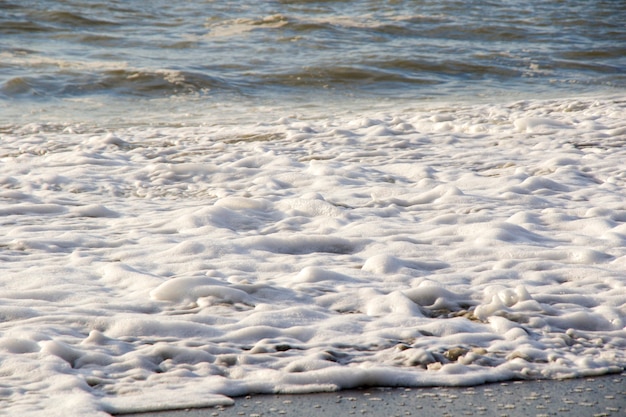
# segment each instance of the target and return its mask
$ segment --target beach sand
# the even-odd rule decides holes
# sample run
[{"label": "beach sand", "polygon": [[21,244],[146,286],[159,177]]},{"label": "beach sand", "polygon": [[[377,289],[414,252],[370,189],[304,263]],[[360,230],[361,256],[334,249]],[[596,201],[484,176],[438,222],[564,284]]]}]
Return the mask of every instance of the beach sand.
[{"label": "beach sand", "polygon": [[404,388],[374,388],[302,395],[252,395],[235,399],[235,405],[198,409],[191,409],[132,414],[125,416],[160,417],[295,416],[331,416],[350,415],[373,416],[426,416],[430,417],[463,416],[525,417],[532,416],[570,416],[581,417],[626,416],[626,373],[587,378],[558,380],[513,381],[468,387]]}]

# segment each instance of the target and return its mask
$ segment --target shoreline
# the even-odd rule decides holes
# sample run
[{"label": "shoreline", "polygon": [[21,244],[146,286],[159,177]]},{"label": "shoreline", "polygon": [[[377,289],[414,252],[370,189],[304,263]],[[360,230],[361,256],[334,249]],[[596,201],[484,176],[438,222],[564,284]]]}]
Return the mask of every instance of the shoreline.
[{"label": "shoreline", "polygon": [[464,387],[394,388],[371,388],[355,389],[326,393],[300,394],[260,394],[234,398],[234,405],[126,414],[117,414],[126,417],[172,417],[287,416],[296,415],[304,417],[339,415],[400,416],[447,416],[478,415],[504,417],[526,417],[531,416],[544,417],[557,415],[578,417],[623,416],[626,411],[626,372],[599,376],[557,380],[535,380],[513,381]]}]

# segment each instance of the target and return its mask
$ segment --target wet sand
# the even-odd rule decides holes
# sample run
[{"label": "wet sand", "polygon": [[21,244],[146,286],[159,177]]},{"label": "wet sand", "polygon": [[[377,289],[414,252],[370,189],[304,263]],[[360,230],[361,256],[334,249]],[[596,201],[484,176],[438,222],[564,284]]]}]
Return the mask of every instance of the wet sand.
[{"label": "wet sand", "polygon": [[130,414],[124,416],[149,417],[162,417],[297,416],[301,417],[358,415],[363,416],[425,416],[430,417],[469,416],[518,417],[570,416],[582,417],[626,416],[626,373],[596,377],[564,380],[514,381],[469,387],[446,388],[372,388],[325,393],[301,395],[252,395],[235,399],[235,405],[206,408]]}]

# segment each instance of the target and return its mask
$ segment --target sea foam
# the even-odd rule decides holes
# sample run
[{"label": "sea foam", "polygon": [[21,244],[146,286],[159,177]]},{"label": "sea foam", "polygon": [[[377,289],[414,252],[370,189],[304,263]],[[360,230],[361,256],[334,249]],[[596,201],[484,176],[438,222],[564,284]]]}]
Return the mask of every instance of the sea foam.
[{"label": "sea foam", "polygon": [[0,260],[0,392],[3,415],[88,415],[231,404],[231,397],[255,392],[282,393],[325,391],[367,385],[411,386],[468,385],[519,378],[562,378],[618,372],[626,367],[626,170],[626,110],[622,99],[520,101],[501,105],[455,105],[328,116],[285,114],[273,121],[254,114],[248,124],[214,126],[98,128],[48,125],[14,126],[3,130],[0,172]]}]

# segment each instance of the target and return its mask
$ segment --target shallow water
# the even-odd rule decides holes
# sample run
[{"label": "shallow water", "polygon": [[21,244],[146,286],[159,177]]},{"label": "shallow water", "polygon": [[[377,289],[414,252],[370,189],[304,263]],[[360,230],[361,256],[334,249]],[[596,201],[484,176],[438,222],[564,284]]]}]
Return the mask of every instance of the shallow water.
[{"label": "shallow water", "polygon": [[618,372],[626,367],[626,170],[626,101],[624,97],[623,10],[616,2],[488,3],[439,2],[271,2],[234,8],[208,2],[130,4],[92,1],[2,3],[0,79],[0,415],[90,415],[226,404],[236,395],[325,391],[367,385],[401,386],[468,385],[522,378],[562,378]]}]

